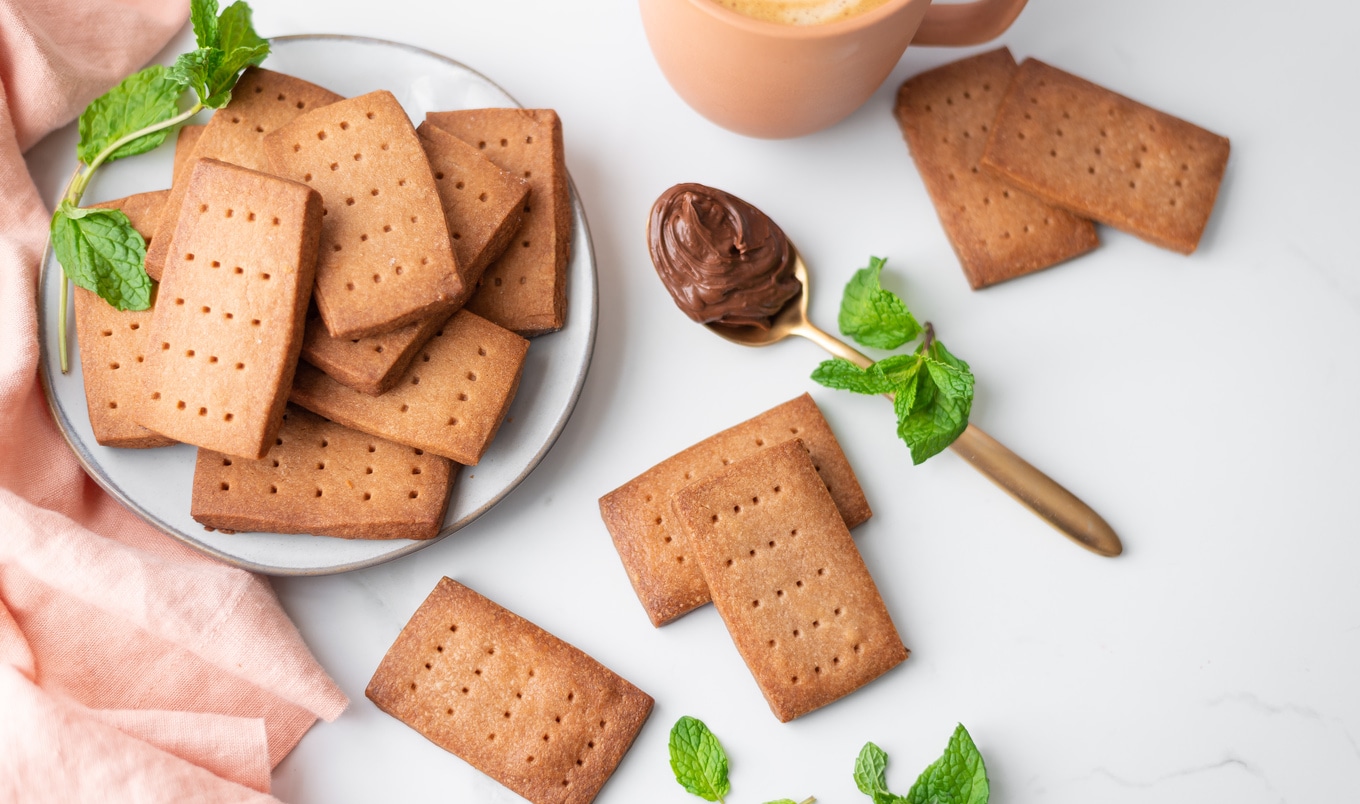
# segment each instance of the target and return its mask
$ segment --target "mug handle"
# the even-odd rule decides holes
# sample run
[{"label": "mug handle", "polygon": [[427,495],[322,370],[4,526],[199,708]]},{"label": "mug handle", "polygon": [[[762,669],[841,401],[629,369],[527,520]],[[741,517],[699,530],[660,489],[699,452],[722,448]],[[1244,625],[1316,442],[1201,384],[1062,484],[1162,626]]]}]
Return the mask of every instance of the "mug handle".
[{"label": "mug handle", "polygon": [[968,3],[943,5],[931,4],[911,42],[918,45],[964,46],[982,44],[997,37],[1011,25],[1025,5],[1028,0],[976,0]]}]

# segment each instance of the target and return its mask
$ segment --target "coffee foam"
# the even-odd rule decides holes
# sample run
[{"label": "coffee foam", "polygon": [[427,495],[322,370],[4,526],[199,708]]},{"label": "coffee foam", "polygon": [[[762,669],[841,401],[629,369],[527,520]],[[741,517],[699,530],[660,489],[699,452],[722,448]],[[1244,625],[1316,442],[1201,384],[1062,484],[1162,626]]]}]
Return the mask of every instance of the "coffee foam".
[{"label": "coffee foam", "polygon": [[786,25],[813,25],[831,23],[867,12],[884,4],[888,0],[714,0],[720,5],[745,16]]}]

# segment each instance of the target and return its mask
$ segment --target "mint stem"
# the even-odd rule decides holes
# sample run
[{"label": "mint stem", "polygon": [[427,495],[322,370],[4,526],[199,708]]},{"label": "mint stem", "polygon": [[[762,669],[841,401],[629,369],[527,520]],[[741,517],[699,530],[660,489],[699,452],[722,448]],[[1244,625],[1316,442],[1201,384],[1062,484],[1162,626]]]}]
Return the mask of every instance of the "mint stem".
[{"label": "mint stem", "polygon": [[921,353],[925,354],[929,352],[935,340],[935,335],[932,323],[928,321],[923,324],[923,333],[922,338]]},{"label": "mint stem", "polygon": [[181,114],[131,133],[113,142],[97,155],[83,173],[78,172],[67,187],[62,200],[77,206],[95,170],[105,162],[109,156],[126,144],[139,138],[177,125],[186,121],[205,108],[201,102],[197,102]]},{"label": "mint stem", "polygon": [[[131,133],[117,140],[102,150],[82,172],[79,163],[74,174],[63,192],[61,201],[78,206],[95,171],[115,152],[124,145],[139,138],[183,123],[205,108],[201,102],[197,102],[181,114]],[[59,357],[61,374],[69,373],[69,352],[67,343],[68,313],[68,279],[63,265],[60,280],[58,325]],[[50,250],[51,237],[49,233],[48,246]],[[47,258],[45,249],[44,264]]]},{"label": "mint stem", "polygon": [[[60,369],[63,374],[69,373],[69,359],[66,332],[68,316],[67,311],[68,307],[69,283],[63,266],[61,270],[59,296],[58,327]],[[49,236],[49,245],[45,248],[43,259],[45,265],[51,249]]]}]

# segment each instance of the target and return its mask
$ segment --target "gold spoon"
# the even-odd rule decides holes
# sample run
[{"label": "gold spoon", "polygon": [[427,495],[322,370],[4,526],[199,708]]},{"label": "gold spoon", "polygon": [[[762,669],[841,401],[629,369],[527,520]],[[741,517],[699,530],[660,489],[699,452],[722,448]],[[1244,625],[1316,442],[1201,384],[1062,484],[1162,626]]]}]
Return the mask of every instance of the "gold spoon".
[{"label": "gold spoon", "polygon": [[[1014,498],[1079,545],[1102,556],[1114,557],[1122,554],[1122,544],[1116,533],[1095,511],[1070,492],[971,423],[951,446],[954,451]],[[792,336],[809,339],[831,353],[865,369],[873,363],[871,359],[813,325],[808,318],[809,283],[806,265],[795,249],[795,274],[802,284],[802,290],[774,317],[768,330],[747,326],[706,325],[711,330],[728,341],[747,346],[766,346]]]}]

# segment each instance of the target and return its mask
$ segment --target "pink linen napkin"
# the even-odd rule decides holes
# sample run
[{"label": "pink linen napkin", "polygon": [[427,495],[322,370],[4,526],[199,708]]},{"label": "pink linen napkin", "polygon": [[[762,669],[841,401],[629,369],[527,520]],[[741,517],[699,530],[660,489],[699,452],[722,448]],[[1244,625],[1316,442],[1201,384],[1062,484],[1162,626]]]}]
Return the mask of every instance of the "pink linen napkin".
[{"label": "pink linen napkin", "polygon": [[187,0],[0,0],[0,801],[269,801],[270,772],[318,718],[335,720],[348,700],[315,661],[264,579],[218,563],[157,532],[106,495],[86,476],[50,418],[37,378],[35,285],[49,217],[23,161],[23,152],[50,131],[69,122],[94,98],[153,56],[186,23]]}]

